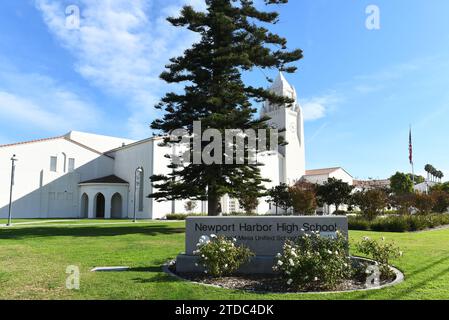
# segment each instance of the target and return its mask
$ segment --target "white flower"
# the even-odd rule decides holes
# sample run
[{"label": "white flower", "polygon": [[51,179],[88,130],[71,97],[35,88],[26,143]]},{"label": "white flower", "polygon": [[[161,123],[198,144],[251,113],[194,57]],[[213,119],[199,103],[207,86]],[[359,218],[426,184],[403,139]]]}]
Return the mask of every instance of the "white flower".
[{"label": "white flower", "polygon": [[294,266],[294,261],[291,259],[289,259],[289,262],[291,266]]},{"label": "white flower", "polygon": [[403,256],[403,252],[401,251],[399,251],[399,256],[402,257]]},{"label": "white flower", "polygon": [[198,267],[199,266],[198,263],[195,263],[195,266]]},{"label": "white flower", "polygon": [[216,238],[218,237],[214,234],[211,234],[210,237],[212,238]]},{"label": "white flower", "polygon": [[227,250],[224,248],[220,248],[221,253],[222,252],[225,252]]},{"label": "white flower", "polygon": [[293,281],[294,280],[290,279],[287,281],[287,285],[291,285]]},{"label": "white flower", "polygon": [[199,242],[200,245],[208,244],[210,242],[210,238],[208,236],[204,235],[200,237]]},{"label": "white flower", "polygon": [[277,253],[276,256],[278,258],[282,257],[281,253]]},{"label": "white flower", "polygon": [[283,263],[280,259],[278,262],[279,267],[280,266],[284,265],[283,264]]},{"label": "white flower", "polygon": [[232,241],[235,242],[238,240],[235,238],[233,238]]},{"label": "white flower", "polygon": [[287,270],[285,273],[288,275],[292,274],[291,273],[291,272]]},{"label": "white flower", "polygon": [[318,277],[316,277],[315,276],[314,281],[318,281]]},{"label": "white flower", "polygon": [[340,253],[337,251],[335,251],[335,255],[338,255]]},{"label": "white flower", "polygon": [[326,251],[330,254],[332,254],[332,251],[330,250]]},{"label": "white flower", "polygon": [[364,239],[362,240],[368,241],[366,240],[370,240],[370,238],[366,236],[362,238]]},{"label": "white flower", "polygon": [[204,273],[207,274],[208,272],[209,271],[205,270]]},{"label": "white flower", "polygon": [[224,268],[227,268],[228,266],[228,264],[226,264],[225,263]]}]

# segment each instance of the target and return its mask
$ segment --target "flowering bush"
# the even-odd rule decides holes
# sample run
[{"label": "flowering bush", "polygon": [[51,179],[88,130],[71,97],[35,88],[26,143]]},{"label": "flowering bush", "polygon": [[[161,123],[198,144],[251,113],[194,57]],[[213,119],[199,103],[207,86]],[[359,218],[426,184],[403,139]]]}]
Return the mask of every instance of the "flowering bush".
[{"label": "flowering bush", "polygon": [[229,240],[221,236],[211,235],[210,237],[204,236],[201,237],[199,243],[197,244],[198,248],[194,253],[194,254],[199,256],[199,262],[197,265],[204,267],[204,272],[214,277],[220,277],[231,274],[237,271],[240,266],[249,261],[252,256],[254,256],[250,249],[243,246],[239,246],[235,245],[236,239]]},{"label": "flowering bush", "polygon": [[356,247],[359,252],[366,255],[375,260],[379,268],[380,274],[381,279],[390,279],[394,277],[394,273],[390,267],[390,260],[401,257],[402,253],[398,247],[396,247],[394,243],[390,242],[386,242],[385,238],[381,237],[381,241],[377,241],[364,236],[363,240],[357,243]]},{"label": "flowering bush", "polygon": [[352,274],[351,261],[348,252],[348,243],[345,237],[338,231],[335,238],[329,238],[321,237],[317,231],[300,237],[297,242],[288,241],[284,244],[283,253],[278,253],[276,263],[273,269],[281,274],[288,285],[297,290],[322,289],[332,289],[344,280],[350,278]]}]

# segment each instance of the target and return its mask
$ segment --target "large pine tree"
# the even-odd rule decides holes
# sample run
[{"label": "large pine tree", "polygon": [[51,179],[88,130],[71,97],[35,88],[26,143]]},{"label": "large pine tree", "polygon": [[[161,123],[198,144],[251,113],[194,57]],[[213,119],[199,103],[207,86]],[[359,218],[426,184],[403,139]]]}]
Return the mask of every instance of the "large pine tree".
[{"label": "large pine tree", "polygon": [[[211,128],[217,129],[224,134],[224,129],[268,129],[267,118],[255,118],[257,110],[252,104],[266,100],[277,104],[292,103],[291,99],[278,96],[263,88],[245,85],[241,79],[242,73],[258,68],[265,69],[276,69],[290,73],[295,72],[297,68],[288,64],[302,58],[302,50],[287,51],[286,39],[270,32],[264,25],[277,24],[279,13],[258,10],[252,0],[206,0],[207,8],[204,12],[195,11],[191,6],[184,6],[179,17],[167,19],[174,27],[185,27],[201,36],[201,40],[186,51],[182,56],[171,59],[166,71],[161,74],[161,78],[169,83],[186,83],[183,93],[169,92],[155,108],[166,110],[164,117],[153,122],[151,127],[165,137],[163,144],[168,145],[174,142],[169,140],[168,136],[174,129],[185,129],[191,136],[193,132],[193,121],[201,121],[201,131]],[[259,165],[250,163],[229,165],[230,164],[202,164],[186,163],[182,165],[171,163],[172,175],[155,175],[150,178],[156,191],[149,196],[159,201],[187,199],[208,201],[208,213],[213,216],[218,214],[219,199],[226,194],[239,199],[243,193],[261,196],[265,191]],[[265,0],[265,5],[284,4],[289,0]],[[226,157],[236,157],[236,153],[226,155],[223,148],[222,160]],[[187,145],[189,153],[193,154],[193,143]],[[252,150],[245,149],[245,161]],[[201,151],[209,144],[204,141],[201,145]]]}]

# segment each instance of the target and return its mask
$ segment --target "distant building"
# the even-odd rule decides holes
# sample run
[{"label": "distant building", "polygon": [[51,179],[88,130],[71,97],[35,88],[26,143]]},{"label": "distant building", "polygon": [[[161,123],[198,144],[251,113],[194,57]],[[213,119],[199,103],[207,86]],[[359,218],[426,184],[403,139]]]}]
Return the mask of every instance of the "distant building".
[{"label": "distant building", "polygon": [[[349,185],[353,185],[354,181],[352,176],[344,169],[340,167],[335,167],[331,168],[317,169],[311,170],[307,170],[302,180],[315,184],[321,185],[328,181],[328,179],[333,178],[340,180],[349,184]],[[347,210],[347,206],[343,205],[336,209],[334,205],[326,205],[317,209],[317,214],[328,215],[333,214],[337,210]]]},{"label": "distant building", "polygon": [[437,182],[427,181],[420,183],[415,185],[414,188],[415,191],[423,193],[429,192],[431,188],[438,184]]},{"label": "distant building", "polygon": [[333,168],[327,168],[321,169],[307,170],[305,175],[303,176],[303,180],[311,183],[318,184],[322,184],[328,181],[329,178],[335,178],[344,182],[348,183],[349,185],[353,185],[354,181],[353,177],[344,169],[340,167],[335,167]]},{"label": "distant building", "polygon": [[388,179],[380,179],[378,180],[354,180],[354,187],[358,190],[383,189],[391,187],[390,186],[390,180]]}]

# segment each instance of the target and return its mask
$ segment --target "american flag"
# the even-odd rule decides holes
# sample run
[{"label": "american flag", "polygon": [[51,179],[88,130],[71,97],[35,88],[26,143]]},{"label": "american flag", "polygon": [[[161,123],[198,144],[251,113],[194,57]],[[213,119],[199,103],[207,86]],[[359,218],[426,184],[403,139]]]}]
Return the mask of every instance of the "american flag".
[{"label": "american flag", "polygon": [[409,138],[409,158],[410,164],[413,164],[413,154],[412,137],[412,132],[410,127]]}]

